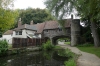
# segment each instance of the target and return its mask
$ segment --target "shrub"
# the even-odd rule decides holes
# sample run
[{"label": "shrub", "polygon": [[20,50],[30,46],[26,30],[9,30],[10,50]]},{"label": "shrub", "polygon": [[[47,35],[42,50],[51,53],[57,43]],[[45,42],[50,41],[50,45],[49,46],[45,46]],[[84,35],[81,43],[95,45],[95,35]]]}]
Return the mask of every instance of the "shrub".
[{"label": "shrub", "polygon": [[42,48],[41,46],[42,50],[52,50],[54,47],[53,43],[52,45],[49,39],[46,43],[43,43]]},{"label": "shrub", "polygon": [[6,40],[0,40],[0,56],[5,55],[7,52],[8,48],[8,44]]},{"label": "shrub", "polygon": [[76,63],[74,59],[69,59],[69,60],[64,62],[65,66],[76,66]]},{"label": "shrub", "polygon": [[66,54],[68,58],[69,56],[69,60],[64,62],[65,66],[76,66],[76,60],[78,56],[79,55],[74,54],[76,53],[71,52],[71,50],[67,48],[65,51],[66,51]]}]

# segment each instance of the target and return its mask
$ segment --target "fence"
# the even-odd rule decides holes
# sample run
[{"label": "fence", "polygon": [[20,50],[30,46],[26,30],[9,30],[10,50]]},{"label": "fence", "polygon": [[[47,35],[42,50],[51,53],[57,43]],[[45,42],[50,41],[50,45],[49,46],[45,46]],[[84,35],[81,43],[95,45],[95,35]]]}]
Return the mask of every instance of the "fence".
[{"label": "fence", "polygon": [[12,47],[15,48],[27,47],[32,46],[41,46],[43,44],[41,43],[45,43],[47,40],[43,38],[42,39],[40,38],[13,38]]}]

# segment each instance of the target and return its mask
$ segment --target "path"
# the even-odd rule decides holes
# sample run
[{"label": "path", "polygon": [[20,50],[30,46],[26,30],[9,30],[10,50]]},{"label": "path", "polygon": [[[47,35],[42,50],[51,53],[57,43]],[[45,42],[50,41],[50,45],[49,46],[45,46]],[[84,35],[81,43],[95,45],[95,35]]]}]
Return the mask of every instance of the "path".
[{"label": "path", "polygon": [[100,57],[99,59],[96,55],[85,52],[79,50],[78,48],[69,46],[70,45],[61,44],[60,46],[66,49],[67,48],[68,48],[73,52],[77,54],[81,54],[80,55],[77,61],[77,66],[100,66]]}]

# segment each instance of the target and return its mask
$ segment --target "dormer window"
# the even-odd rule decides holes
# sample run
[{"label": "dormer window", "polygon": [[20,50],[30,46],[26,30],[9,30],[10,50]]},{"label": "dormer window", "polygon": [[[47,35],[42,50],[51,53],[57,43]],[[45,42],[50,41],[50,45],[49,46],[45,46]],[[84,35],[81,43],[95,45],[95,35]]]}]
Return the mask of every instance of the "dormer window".
[{"label": "dormer window", "polygon": [[22,35],[22,31],[16,31],[16,35]]}]

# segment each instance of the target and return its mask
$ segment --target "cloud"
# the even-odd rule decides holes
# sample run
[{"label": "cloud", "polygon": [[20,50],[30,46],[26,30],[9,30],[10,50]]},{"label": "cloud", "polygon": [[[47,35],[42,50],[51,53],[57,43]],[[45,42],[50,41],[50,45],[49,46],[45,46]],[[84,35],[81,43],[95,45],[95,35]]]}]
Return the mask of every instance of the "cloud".
[{"label": "cloud", "polygon": [[42,2],[45,0],[16,0],[14,3],[14,9],[18,9],[17,8],[21,9],[25,9],[29,7],[35,8],[39,8],[44,9],[45,7],[44,3]]}]

